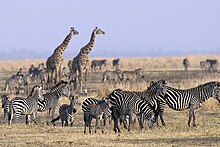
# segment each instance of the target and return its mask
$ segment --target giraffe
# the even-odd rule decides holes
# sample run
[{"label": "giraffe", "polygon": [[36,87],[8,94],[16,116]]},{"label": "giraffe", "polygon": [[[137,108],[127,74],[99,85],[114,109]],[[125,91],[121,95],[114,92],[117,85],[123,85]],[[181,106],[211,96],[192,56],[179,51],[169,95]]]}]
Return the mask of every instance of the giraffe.
[{"label": "giraffe", "polygon": [[89,64],[89,60],[88,55],[92,49],[93,48],[96,36],[97,35],[101,34],[105,34],[106,33],[97,27],[96,26],[91,35],[91,38],[88,44],[81,48],[81,49],[77,56],[73,58],[72,66],[72,70],[70,74],[74,76],[74,90],[77,90],[77,80],[78,80],[80,87],[80,93],[82,93],[82,71],[85,70],[85,94],[87,94],[87,80]]},{"label": "giraffe", "polygon": [[63,60],[64,60],[63,57],[63,53],[71,39],[73,35],[75,35],[79,34],[78,31],[75,30],[73,26],[72,28],[71,26],[69,34],[66,37],[62,43],[55,49],[53,54],[49,57],[48,58],[46,62],[46,65],[48,73],[48,81],[50,86],[52,86],[53,82],[54,71],[55,73],[55,84],[58,80],[57,80],[59,77],[59,82],[60,81],[62,77],[61,76],[62,69],[60,68],[62,68]]}]

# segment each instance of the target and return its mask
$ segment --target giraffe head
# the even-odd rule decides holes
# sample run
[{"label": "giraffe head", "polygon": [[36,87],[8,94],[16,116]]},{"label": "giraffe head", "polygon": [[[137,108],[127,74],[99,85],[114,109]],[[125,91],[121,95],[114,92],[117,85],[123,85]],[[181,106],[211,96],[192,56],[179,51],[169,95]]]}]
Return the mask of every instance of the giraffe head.
[{"label": "giraffe head", "polygon": [[73,28],[75,27],[71,27],[70,30],[71,34],[74,35],[78,35],[80,33],[78,31]]},{"label": "giraffe head", "polygon": [[95,35],[100,34],[104,34],[106,33],[97,27],[95,27],[94,31],[93,31]]}]

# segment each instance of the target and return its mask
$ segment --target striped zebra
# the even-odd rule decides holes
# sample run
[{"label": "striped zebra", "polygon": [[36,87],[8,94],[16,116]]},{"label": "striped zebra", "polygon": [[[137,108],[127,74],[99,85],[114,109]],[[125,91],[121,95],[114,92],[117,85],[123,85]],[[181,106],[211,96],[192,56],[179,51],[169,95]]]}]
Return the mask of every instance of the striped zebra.
[{"label": "striped zebra", "polygon": [[[99,119],[100,121],[100,122],[102,133],[104,133],[104,129],[103,127],[105,114],[108,112],[108,107],[109,109],[108,105],[105,100],[100,100],[95,104],[91,104],[91,103],[87,105],[86,110],[84,109],[85,107],[82,107],[82,109],[84,113],[84,124],[85,122],[84,129],[84,134],[86,134],[86,127],[89,127],[89,132],[91,135],[91,122],[94,117],[96,120],[95,129],[95,133],[96,133],[98,122]],[[85,106],[85,102],[84,105]],[[90,99],[91,101],[91,98]]]},{"label": "striped zebra", "polygon": [[[147,102],[142,98],[136,94],[135,93],[131,93],[125,92],[121,90],[114,90],[107,98],[108,102],[109,100],[111,104],[112,117],[114,121],[114,132],[120,132],[120,130],[118,126],[118,119],[123,117],[124,115],[128,115],[129,117],[129,122],[128,131],[130,131],[131,114],[134,113],[137,115],[142,116],[142,113],[147,120],[148,128],[152,128],[156,127],[155,119],[154,114],[154,109],[157,109],[155,102],[153,102],[155,98],[152,98],[161,94],[165,95],[166,90],[165,86],[167,81],[163,80],[159,80],[159,81],[152,83],[144,92],[144,96],[148,97],[149,101]],[[138,119],[140,120],[139,124],[141,125],[141,130],[143,127],[141,123],[142,118]]]},{"label": "striped zebra", "polygon": [[135,83],[136,81],[136,83],[140,80],[144,78],[143,70],[141,68],[137,68],[139,69],[135,69],[134,71],[123,71],[122,74],[122,80],[121,78],[122,83],[127,84],[129,82],[131,84]]},{"label": "striped zebra", "polygon": [[9,98],[7,95],[2,95],[1,98],[3,111],[4,115],[3,116],[3,123],[7,122],[6,121],[6,117],[9,111],[9,101],[10,103]]},{"label": "striped zebra", "polygon": [[16,119],[21,115],[26,115],[26,124],[28,124],[30,120],[30,115],[33,115],[34,122],[35,120],[35,119],[38,107],[38,100],[42,100],[43,96],[41,94],[42,87],[37,85],[35,85],[32,89],[31,93],[27,98],[23,98],[17,97],[13,98],[10,103],[8,115],[8,124],[11,125],[13,120],[16,118]]},{"label": "striped zebra", "polygon": [[91,63],[91,70],[92,72],[96,72],[96,67],[99,66],[99,71],[103,70],[102,69],[102,65],[104,65],[106,68],[106,64],[107,60],[105,59],[101,60],[92,60]]},{"label": "striped zebra", "polygon": [[11,94],[19,94],[20,83],[21,85],[23,81],[23,75],[17,74],[16,75],[12,75],[11,77],[7,79],[5,83],[5,88],[3,89],[7,92],[9,89],[10,93]]},{"label": "striped zebra", "polygon": [[[55,127],[55,121],[56,121],[60,119],[61,119],[62,124],[62,128],[64,126],[68,126],[68,121],[70,121],[71,126],[73,126],[74,118],[75,115],[77,111],[76,107],[77,105],[78,97],[74,96],[70,96],[70,104],[68,105],[69,104],[64,104],[60,106],[59,111],[59,116],[51,121],[54,125]],[[64,123],[65,121],[65,125]]]},{"label": "striped zebra", "polygon": [[[189,109],[189,115],[188,126],[190,127],[191,120],[193,117],[193,126],[196,126],[195,121],[195,115],[194,110],[200,107],[202,103],[211,97],[215,98],[216,99],[220,102],[220,88],[219,90],[220,83],[218,82],[207,82],[209,83],[202,84],[196,87],[188,89],[182,90],[170,87],[167,86],[167,88],[166,95],[162,97],[163,96],[159,96],[158,100],[158,113],[163,114],[165,104],[166,104],[172,109],[177,111],[181,111],[187,109]],[[159,117],[162,118],[163,121],[163,117]]]},{"label": "striped zebra", "polygon": [[54,86],[48,93],[43,94],[44,99],[42,101],[38,101],[38,108],[39,106],[38,110],[39,112],[43,112],[48,111],[47,116],[47,124],[49,124],[50,120],[52,120],[54,117],[55,110],[57,106],[59,99],[62,96],[68,97],[70,96],[70,92],[68,86],[68,82],[62,80]]},{"label": "striped zebra", "polygon": [[122,71],[120,69],[116,69],[115,71],[106,70],[103,74],[102,82],[105,84],[108,83],[109,84],[113,84],[115,87],[116,85],[121,83],[122,75]]}]

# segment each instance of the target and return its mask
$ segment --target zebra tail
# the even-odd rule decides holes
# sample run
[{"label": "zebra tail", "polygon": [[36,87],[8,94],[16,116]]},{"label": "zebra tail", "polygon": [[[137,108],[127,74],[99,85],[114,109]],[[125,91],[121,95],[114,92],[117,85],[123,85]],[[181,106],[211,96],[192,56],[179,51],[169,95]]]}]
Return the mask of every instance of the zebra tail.
[{"label": "zebra tail", "polygon": [[58,117],[53,119],[51,122],[52,123],[53,123],[59,120],[60,118],[60,114]]}]

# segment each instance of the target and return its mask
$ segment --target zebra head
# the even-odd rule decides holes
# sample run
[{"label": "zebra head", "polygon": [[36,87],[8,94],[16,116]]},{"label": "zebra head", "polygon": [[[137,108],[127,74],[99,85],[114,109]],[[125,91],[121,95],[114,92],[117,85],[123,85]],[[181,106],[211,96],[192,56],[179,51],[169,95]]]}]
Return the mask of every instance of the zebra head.
[{"label": "zebra head", "polygon": [[216,85],[213,89],[212,93],[212,97],[218,100],[220,104],[220,87],[219,89],[220,83],[218,82],[216,82]]},{"label": "zebra head", "polygon": [[155,115],[153,112],[149,114],[146,118],[148,127],[151,129],[155,129],[157,126]]},{"label": "zebra head", "polygon": [[50,92],[55,91],[61,96],[70,97],[70,91],[68,86],[68,82],[66,81],[61,80],[59,83],[54,86],[51,90],[52,91]]},{"label": "zebra head", "polygon": [[75,108],[75,110],[78,102],[78,96],[71,95],[69,99],[70,99],[70,105],[73,107],[71,108]]},{"label": "zebra head", "polygon": [[36,95],[36,99],[37,97],[41,102],[44,98],[42,94],[42,88],[43,90],[42,86],[36,85],[32,88],[32,90],[30,96]]},{"label": "zebra head", "polygon": [[95,35],[100,34],[104,34],[106,33],[97,27],[95,27],[94,31],[93,31]]},{"label": "zebra head", "polygon": [[4,108],[7,103],[8,100],[9,102],[9,99],[7,95],[3,95],[1,96],[2,102],[2,108]]},{"label": "zebra head", "polygon": [[148,87],[148,90],[152,91],[150,92],[156,94],[156,96],[165,96],[167,88],[166,87],[166,82],[167,84],[166,80],[160,80],[156,82],[152,81],[151,80],[150,87]]}]

